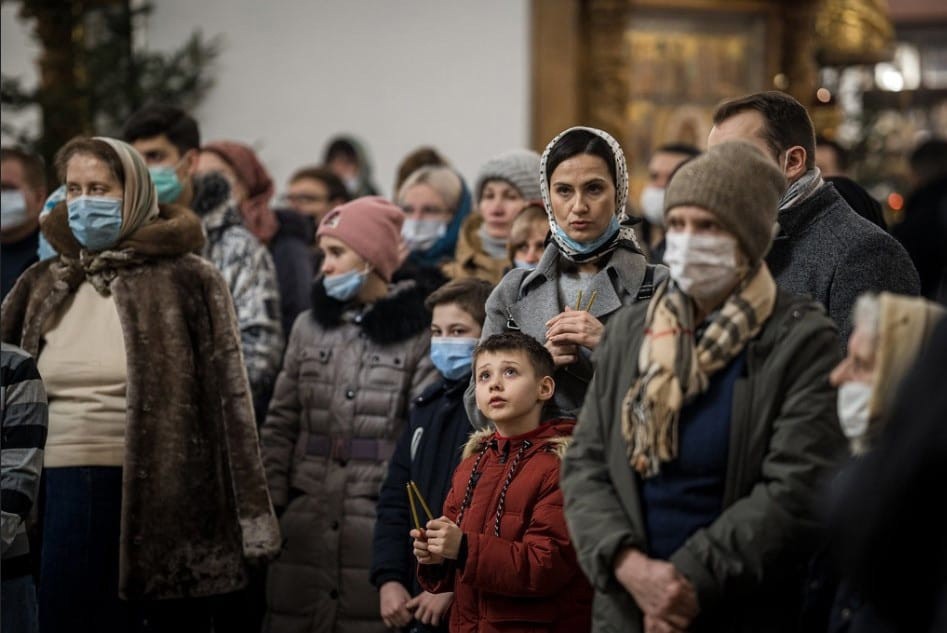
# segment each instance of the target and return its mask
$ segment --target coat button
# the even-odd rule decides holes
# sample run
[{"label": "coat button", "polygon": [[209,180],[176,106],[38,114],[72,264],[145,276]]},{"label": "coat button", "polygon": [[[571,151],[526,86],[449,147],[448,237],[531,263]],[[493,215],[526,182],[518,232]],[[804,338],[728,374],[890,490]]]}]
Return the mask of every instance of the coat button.
[{"label": "coat button", "polygon": [[147,471],[143,468],[142,468],[137,471],[137,478],[142,479],[142,480],[147,479],[148,475]]},{"label": "coat button", "polygon": [[846,621],[850,619],[852,615],[852,611],[848,608],[843,608],[840,613],[842,619]]},{"label": "coat button", "polygon": [[337,521],[333,521],[331,525],[331,529],[334,530],[334,531],[339,529],[339,522]]},{"label": "coat button", "polygon": [[334,589],[330,592],[330,598],[334,600],[338,599],[339,595],[338,591]]},{"label": "coat button", "polygon": [[354,391],[350,389],[351,390],[347,390],[345,395],[347,399],[351,400],[355,398],[355,393]]}]

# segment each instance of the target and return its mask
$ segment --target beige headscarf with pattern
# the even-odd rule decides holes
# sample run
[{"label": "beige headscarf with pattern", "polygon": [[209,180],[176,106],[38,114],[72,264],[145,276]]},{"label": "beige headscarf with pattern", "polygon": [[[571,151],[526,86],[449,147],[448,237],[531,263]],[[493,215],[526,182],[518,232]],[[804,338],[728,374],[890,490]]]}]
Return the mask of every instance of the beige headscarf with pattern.
[{"label": "beige headscarf with pattern", "polygon": [[140,154],[130,145],[122,141],[107,137],[93,137],[97,140],[107,143],[118,155],[124,171],[122,219],[122,224],[118,244],[143,226],[155,220],[159,214],[157,193],[146,164]]}]

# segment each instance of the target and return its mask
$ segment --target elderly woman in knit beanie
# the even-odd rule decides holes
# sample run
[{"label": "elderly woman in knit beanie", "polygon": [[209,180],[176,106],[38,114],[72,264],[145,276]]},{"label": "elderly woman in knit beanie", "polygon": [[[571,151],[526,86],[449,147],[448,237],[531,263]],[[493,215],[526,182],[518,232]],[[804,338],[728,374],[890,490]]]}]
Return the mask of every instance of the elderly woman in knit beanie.
[{"label": "elderly woman in knit beanie", "polygon": [[476,277],[497,284],[509,266],[507,247],[513,221],[529,202],[540,197],[538,174],[540,158],[537,153],[527,150],[512,150],[491,158],[481,168],[474,191],[477,202],[478,212],[469,216],[462,226],[454,260],[445,267],[445,273],[452,278]]},{"label": "elderly woman in knit beanie", "polygon": [[668,184],[665,206],[670,279],[658,285],[650,302],[626,310],[609,323],[574,440],[564,460],[561,481],[570,529],[583,567],[599,593],[594,611],[595,627],[632,631],[793,631],[801,606],[804,563],[817,546],[818,525],[811,506],[821,479],[834,467],[843,441],[835,416],[835,393],[827,378],[838,359],[834,327],[817,303],[779,291],[763,259],[771,244],[778,201],[785,184],[783,175],[753,145],[739,142],[722,144],[683,166]]},{"label": "elderly woman in knit beanie", "polygon": [[369,579],[376,502],[388,461],[407,417],[409,404],[438,375],[430,359],[430,316],[424,306],[424,292],[412,281],[390,283],[399,263],[399,237],[405,213],[381,197],[363,197],[338,207],[326,214],[316,234],[325,256],[321,278],[314,284],[312,309],[297,318],[261,435],[264,461],[273,502],[282,516],[284,547],[279,559],[270,566],[267,582],[268,610],[263,630],[271,632],[303,630],[316,618],[325,624],[324,631],[385,630],[375,589]]},{"label": "elderly woman in knit beanie", "polygon": [[130,146],[111,138],[76,138],[59,150],[56,163],[67,195],[42,221],[42,231],[58,255],[36,264],[23,275],[2,305],[2,338],[33,353],[48,396],[49,432],[45,453],[45,504],[41,512],[43,531],[39,615],[44,631],[119,632],[144,628],[148,620],[170,630],[219,630],[209,598],[236,592],[248,582],[246,559],[265,559],[279,552],[279,531],[267,491],[232,302],[227,286],[214,266],[194,254],[205,243],[200,221],[188,208],[160,203],[144,159]]},{"label": "elderly woman in knit beanie", "polygon": [[[605,131],[578,126],[561,132],[548,145],[541,158],[538,179],[551,239],[536,269],[518,268],[506,274],[487,302],[487,315],[481,339],[509,330],[520,331],[542,342],[554,357],[556,393],[547,407],[549,416],[575,418],[580,409],[593,372],[591,353],[598,347],[605,323],[622,307],[650,296],[653,283],[666,278],[666,268],[649,266],[637,245],[632,227],[633,221],[626,214],[628,178],[624,152],[616,140]],[[471,420],[478,426],[487,423],[476,408],[473,383],[466,392],[465,405]]]}]

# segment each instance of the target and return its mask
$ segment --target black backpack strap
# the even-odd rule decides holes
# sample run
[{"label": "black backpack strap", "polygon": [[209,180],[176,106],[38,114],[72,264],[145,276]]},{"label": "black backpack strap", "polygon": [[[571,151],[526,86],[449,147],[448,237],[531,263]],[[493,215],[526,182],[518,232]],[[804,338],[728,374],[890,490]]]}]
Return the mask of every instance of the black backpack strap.
[{"label": "black backpack strap", "polygon": [[647,300],[652,297],[654,290],[654,276],[655,266],[647,263],[645,274],[638,292],[636,296],[636,301]]}]

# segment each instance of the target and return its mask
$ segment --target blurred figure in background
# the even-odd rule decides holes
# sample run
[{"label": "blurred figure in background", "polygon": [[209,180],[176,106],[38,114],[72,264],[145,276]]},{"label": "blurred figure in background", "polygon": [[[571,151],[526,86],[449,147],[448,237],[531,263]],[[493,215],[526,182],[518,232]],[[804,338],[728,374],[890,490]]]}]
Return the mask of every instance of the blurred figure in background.
[{"label": "blurred figure in background", "polygon": [[342,135],[332,139],[327,146],[324,157],[323,164],[327,167],[342,180],[352,198],[379,194],[378,190],[372,179],[372,167],[363,145],[355,137]]},{"label": "blurred figure in background", "polygon": [[217,141],[202,146],[197,170],[201,174],[214,171],[224,176],[231,183],[231,201],[240,208],[245,224],[267,248],[272,259],[279,288],[281,321],[283,334],[288,333],[296,316],[308,307],[311,284],[314,276],[310,246],[314,229],[310,229],[311,220],[290,210],[274,211],[269,203],[274,191],[272,180],[256,154],[249,146],[234,141]]},{"label": "blurred figure in background", "polygon": [[905,204],[902,221],[892,227],[892,233],[905,247],[917,267],[920,277],[921,295],[947,306],[947,214],[947,140],[934,138],[919,145],[910,156],[910,163],[914,188]]},{"label": "blurred figure in background", "polygon": [[2,288],[0,292],[0,302],[5,297],[21,273],[38,260],[39,217],[46,195],[46,184],[43,161],[40,157],[22,149],[5,147],[0,150],[0,216],[0,273],[2,277]]},{"label": "blurred figure in background", "polygon": [[815,166],[819,168],[822,174],[823,178],[842,177],[848,177],[849,157],[849,152],[838,143],[834,141],[821,136],[817,136],[815,148]]},{"label": "blurred figure in background", "polygon": [[708,148],[732,140],[744,140],[756,145],[785,175],[788,185],[779,203],[778,223],[779,231],[765,260],[780,288],[796,294],[807,294],[823,304],[839,329],[839,348],[843,350],[851,331],[851,313],[856,297],[867,291],[887,291],[916,296],[920,287],[917,272],[904,248],[887,233],[855,213],[834,187],[826,185],[815,162],[815,136],[812,122],[804,106],[788,94],[777,91],[767,91],[729,100],[718,106],[713,117],[714,125],[708,137]]},{"label": "blurred figure in background", "polygon": [[396,173],[396,177],[392,194],[396,195],[404,182],[412,173],[425,166],[439,166],[444,167],[449,166],[449,162],[435,148],[428,146],[421,146],[412,151],[404,157],[397,167]]},{"label": "blurred figure in background", "polygon": [[848,205],[859,215],[887,232],[887,226],[881,205],[871,194],[857,183],[849,178],[844,176],[825,177],[826,183],[832,184]]},{"label": "blurred figure in background", "polygon": [[445,266],[444,271],[450,277],[455,279],[473,277],[497,284],[508,268],[507,248],[512,223],[529,201],[540,198],[539,181],[539,155],[529,150],[512,150],[491,158],[481,167],[474,192],[477,202],[477,212],[468,216],[461,228],[454,260]]},{"label": "blurred figure in background", "polygon": [[838,389],[838,419],[856,458],[834,483],[829,511],[836,538],[833,548],[842,567],[843,580],[832,611],[829,633],[942,632],[947,622],[947,506],[943,502],[943,484],[947,479],[947,399],[943,381],[947,358],[947,321],[944,308],[924,299],[883,293],[862,295],[855,304],[854,329],[848,344],[848,356],[833,370],[831,381]]},{"label": "blurred figure in background", "polygon": [[405,218],[401,233],[404,242],[402,256],[407,258],[394,279],[415,279],[423,289],[426,295],[448,280],[441,269],[453,259],[461,226],[471,211],[471,195],[461,177],[450,167],[425,166],[411,174],[397,193],[396,202],[404,210]]},{"label": "blurred figure in background", "polygon": [[144,158],[156,188],[159,201],[165,204],[175,203],[192,209],[200,216],[207,239],[203,246],[202,255],[215,265],[227,284],[237,316],[243,352],[259,422],[263,419],[266,399],[278,371],[283,347],[283,334],[280,319],[279,291],[274,265],[268,252],[243,225],[239,211],[231,203],[230,184],[222,174],[198,179],[196,174],[200,150],[200,136],[197,122],[183,110],[170,106],[158,104],[146,106],[132,115],[124,126],[123,136]]},{"label": "blurred figure in background", "polygon": [[115,138],[79,138],[72,140],[57,153],[57,169],[66,186],[67,199],[52,210],[41,227],[59,256],[34,265],[22,276],[4,302],[0,319],[2,338],[34,354],[47,391],[50,425],[45,450],[45,496],[40,583],[40,622],[43,633],[122,633],[145,629],[208,632],[234,629],[219,619],[215,604],[247,584],[248,562],[274,556],[279,550],[279,532],[264,478],[249,388],[241,357],[231,296],[218,270],[197,255],[205,240],[199,219],[184,206],[158,203],[156,189],[139,152]]},{"label": "blurred figure in background", "polygon": [[522,269],[530,271],[537,267],[543,255],[549,230],[549,224],[547,215],[541,201],[532,201],[526,207],[513,221],[510,231],[510,236],[507,246],[508,265],[513,268]]},{"label": "blurred figure in background", "polygon": [[287,207],[298,213],[312,218],[315,228],[330,210],[347,202],[351,199],[343,182],[327,168],[313,165],[300,168],[292,174],[287,184],[286,191],[281,200],[282,206]]},{"label": "blurred figure in background", "polygon": [[653,152],[648,165],[648,184],[643,188],[639,201],[640,210],[645,221],[638,228],[648,250],[649,261],[654,264],[662,263],[665,246],[664,237],[664,199],[665,191],[672,175],[685,162],[699,155],[701,150],[691,145],[680,143],[661,145]]}]

